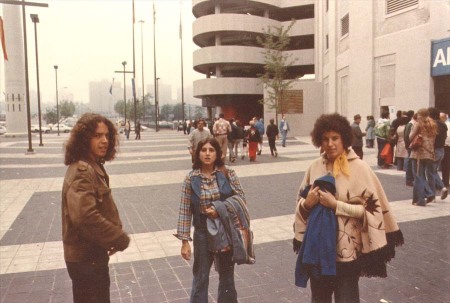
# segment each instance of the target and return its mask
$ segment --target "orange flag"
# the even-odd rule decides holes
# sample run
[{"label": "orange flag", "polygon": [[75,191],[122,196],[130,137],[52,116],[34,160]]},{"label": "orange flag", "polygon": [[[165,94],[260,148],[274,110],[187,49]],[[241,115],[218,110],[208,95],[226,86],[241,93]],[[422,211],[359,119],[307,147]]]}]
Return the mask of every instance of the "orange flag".
[{"label": "orange flag", "polygon": [[3,52],[4,60],[8,61],[8,57],[6,49],[6,45],[4,31],[3,20],[1,16],[0,17],[0,38]]}]

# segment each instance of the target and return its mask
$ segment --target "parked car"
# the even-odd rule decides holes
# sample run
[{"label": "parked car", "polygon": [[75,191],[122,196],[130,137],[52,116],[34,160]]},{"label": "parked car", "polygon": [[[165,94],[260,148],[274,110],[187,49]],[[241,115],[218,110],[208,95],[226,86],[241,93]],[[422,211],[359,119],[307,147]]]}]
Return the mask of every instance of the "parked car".
[{"label": "parked car", "polygon": [[[70,127],[64,124],[59,124],[59,131],[65,133],[69,133],[72,129],[72,127]],[[58,130],[58,124],[54,124],[56,125],[53,125],[52,131],[57,132]]]},{"label": "parked car", "polygon": [[[50,128],[46,126],[41,125],[41,131],[44,133],[49,133],[51,132],[51,128]],[[39,125],[31,125],[31,131],[34,132],[39,133]]]},{"label": "parked car", "polygon": [[0,126],[0,135],[4,135],[6,132],[6,128],[4,126]]}]

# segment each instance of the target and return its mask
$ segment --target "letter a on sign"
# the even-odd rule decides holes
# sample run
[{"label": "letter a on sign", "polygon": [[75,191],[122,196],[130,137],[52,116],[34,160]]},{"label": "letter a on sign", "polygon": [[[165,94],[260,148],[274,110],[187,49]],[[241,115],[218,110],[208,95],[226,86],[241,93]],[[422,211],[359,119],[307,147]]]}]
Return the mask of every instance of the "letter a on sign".
[{"label": "letter a on sign", "polygon": [[450,47],[448,47],[447,50],[447,59],[445,58],[444,49],[438,49],[436,55],[433,65],[433,67],[435,67],[439,64],[441,64],[444,66],[450,65]]}]

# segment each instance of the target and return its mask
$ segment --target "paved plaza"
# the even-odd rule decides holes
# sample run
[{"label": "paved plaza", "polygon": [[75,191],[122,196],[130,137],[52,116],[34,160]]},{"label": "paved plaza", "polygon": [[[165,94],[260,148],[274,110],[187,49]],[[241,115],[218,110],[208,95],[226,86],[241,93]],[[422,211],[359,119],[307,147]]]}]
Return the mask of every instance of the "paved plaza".
[{"label": "paved plaza", "polygon": [[[177,220],[182,180],[192,165],[187,149],[187,136],[177,131],[163,130],[157,133],[150,131],[143,132],[139,141],[121,139],[118,158],[104,166],[110,176],[111,186],[125,229],[131,238],[130,248],[113,256],[110,265],[112,302],[129,303],[133,302],[172,303],[188,302],[192,278],[192,261],[184,261],[180,255],[181,242],[174,237]],[[69,134],[44,134],[44,147],[38,147],[39,137],[33,136],[34,155],[26,155],[28,144],[26,138],[0,138],[0,303],[27,302],[72,302],[71,282],[65,268],[61,238],[61,189],[66,168],[63,163],[63,144]],[[255,240],[256,264],[236,266],[236,285],[240,303],[310,302],[310,290],[294,287],[294,271],[296,256],[291,249],[293,214],[298,187],[311,160],[318,156],[318,150],[311,145],[309,138],[289,138],[286,148],[278,147],[279,158],[272,158],[266,141],[261,155],[255,163],[239,159],[230,165],[237,172],[246,193]],[[388,278],[361,278],[360,283],[361,302],[422,303],[450,303],[450,198],[430,204],[426,207],[411,206],[412,188],[405,186],[404,174],[394,169],[380,170],[376,167],[375,149],[365,149],[365,158],[380,178],[405,238],[405,244],[397,249],[397,256],[388,266]],[[210,302],[216,302],[218,276],[212,268],[210,283]]]}]

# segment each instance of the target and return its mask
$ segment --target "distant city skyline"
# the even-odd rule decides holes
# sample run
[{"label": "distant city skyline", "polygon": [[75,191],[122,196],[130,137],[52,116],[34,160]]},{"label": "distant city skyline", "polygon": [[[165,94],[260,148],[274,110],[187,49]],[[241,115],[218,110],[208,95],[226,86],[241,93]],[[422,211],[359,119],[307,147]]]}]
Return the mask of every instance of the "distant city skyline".
[{"label": "distant city skyline", "polygon": [[[54,65],[58,65],[58,90],[73,95],[74,102],[89,103],[89,82],[114,81],[123,83],[123,75],[114,72],[123,70],[122,62],[127,60],[126,71],[133,71],[132,42],[132,0],[76,0],[50,0],[37,2],[50,4],[48,8],[28,7],[26,11],[30,91],[37,91],[36,80],[35,43],[34,27],[29,14],[38,14],[40,21],[37,25],[40,79],[41,102],[50,104],[55,101],[56,90]],[[180,14],[180,0],[156,0],[154,2],[156,13],[156,63],[159,85],[171,85],[171,99],[181,99],[177,94],[181,87]],[[135,62],[137,87],[142,87],[141,38],[141,26],[143,30],[144,64],[144,86],[154,85],[153,58],[153,1],[135,0]],[[192,87],[192,82],[203,77],[192,69],[192,53],[196,47],[192,40],[192,23],[195,19],[191,12],[192,0],[182,0],[182,22],[184,77],[184,88]],[[6,62],[0,59],[0,101],[4,101],[4,69]],[[131,74],[126,75],[127,86],[131,86]],[[139,99],[142,94],[140,90],[135,93]],[[9,57],[16,55],[8,52]],[[8,41],[5,42],[8,50]],[[199,103],[200,99],[194,99]]]}]

